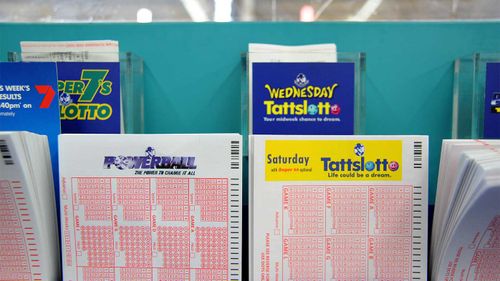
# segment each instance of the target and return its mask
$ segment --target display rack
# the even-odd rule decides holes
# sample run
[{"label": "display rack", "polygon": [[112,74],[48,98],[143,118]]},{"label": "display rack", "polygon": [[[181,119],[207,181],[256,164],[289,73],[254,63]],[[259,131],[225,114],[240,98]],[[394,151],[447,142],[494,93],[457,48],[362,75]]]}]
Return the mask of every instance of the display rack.
[{"label": "display rack", "polygon": [[[123,132],[128,134],[135,133],[144,133],[144,67],[144,63],[142,58],[130,52],[119,52],[120,70],[120,82],[121,100],[123,123]],[[8,52],[7,57],[9,62],[18,62],[22,61],[20,53],[15,52]],[[90,61],[85,58],[86,54],[84,53],[72,53],[72,61]],[[59,61],[58,57],[53,57],[51,61]],[[106,57],[107,53],[97,54],[99,56]]]},{"label": "display rack", "polygon": [[122,100],[124,124],[124,133],[144,133],[144,64],[142,58],[130,52],[120,53],[120,72]]},{"label": "display rack", "polygon": [[500,62],[500,53],[476,53],[469,57],[459,58],[455,60],[454,65],[453,103],[452,132],[452,137],[461,139],[474,138],[483,138],[484,122],[486,71],[486,64],[492,62]]}]

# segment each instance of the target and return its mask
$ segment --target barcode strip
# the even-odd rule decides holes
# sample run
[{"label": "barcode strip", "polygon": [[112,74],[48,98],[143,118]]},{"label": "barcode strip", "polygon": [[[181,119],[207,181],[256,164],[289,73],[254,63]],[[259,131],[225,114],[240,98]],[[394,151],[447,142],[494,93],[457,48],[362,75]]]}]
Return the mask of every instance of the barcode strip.
[{"label": "barcode strip", "polygon": [[240,177],[241,161],[241,141],[230,141],[230,169],[235,171],[230,172],[239,177],[231,177],[229,181],[229,188],[230,194],[228,202],[231,219],[228,221],[229,231],[229,247],[230,251],[229,256],[231,262],[229,268],[229,273],[228,280],[235,281],[242,280],[239,278],[241,271],[241,181]]},{"label": "barcode strip", "polygon": [[5,165],[14,165],[14,162],[10,153],[9,149],[5,140],[0,140],[0,151],[2,158],[4,161]]},{"label": "barcode strip", "polygon": [[231,141],[230,150],[230,160],[231,158],[230,164],[230,168],[233,169],[240,169],[240,142],[238,141]]},{"label": "barcode strip", "polygon": [[422,156],[423,150],[422,152],[423,148],[422,141],[415,141],[414,144],[414,151],[413,149],[414,155],[414,165],[413,165],[415,169],[421,169],[423,164],[423,154]]},{"label": "barcode strip", "polygon": [[[421,202],[423,199],[422,190],[422,186],[413,186],[413,199],[414,205],[412,217],[413,228],[412,243],[412,280],[422,280],[423,274],[423,269],[425,265],[422,258],[421,258],[424,250],[423,229],[422,225],[425,223],[423,219],[422,212],[423,205],[415,202]],[[418,149],[418,143],[417,146]]]}]

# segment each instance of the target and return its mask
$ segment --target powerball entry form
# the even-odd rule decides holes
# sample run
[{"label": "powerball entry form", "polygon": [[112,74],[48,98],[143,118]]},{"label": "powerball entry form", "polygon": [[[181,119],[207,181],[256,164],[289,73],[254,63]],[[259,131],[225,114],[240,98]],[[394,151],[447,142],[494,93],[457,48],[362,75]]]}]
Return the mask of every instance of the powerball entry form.
[{"label": "powerball entry form", "polygon": [[72,281],[91,280],[240,280],[241,230],[241,136],[234,134],[215,135],[62,135],[59,140],[61,176],[61,209],[64,280]]},{"label": "powerball entry form", "polygon": [[250,239],[251,280],[273,280],[278,281],[305,280],[312,281],[329,280],[427,280],[427,136],[251,136],[250,148]]}]

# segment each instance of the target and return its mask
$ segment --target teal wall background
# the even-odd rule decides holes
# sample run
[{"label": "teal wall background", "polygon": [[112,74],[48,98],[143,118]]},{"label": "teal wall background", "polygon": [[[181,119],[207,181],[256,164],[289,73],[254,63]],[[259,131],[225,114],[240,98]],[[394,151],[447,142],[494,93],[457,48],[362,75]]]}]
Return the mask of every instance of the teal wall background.
[{"label": "teal wall background", "polygon": [[19,51],[19,40],[84,40],[107,39],[119,40],[121,51],[131,51],[144,58],[145,67],[145,132],[150,133],[197,133],[238,132],[240,128],[241,53],[246,52],[248,42],[287,44],[336,43],[339,52],[367,52],[366,91],[366,134],[430,134],[430,203],[434,203],[441,139],[451,137],[453,62],[456,57],[470,56],[474,52],[482,51],[487,52],[500,51],[500,21],[488,22],[336,23],[233,23],[227,24],[211,23],[95,24],[0,24],[0,59],[6,60],[6,51]]}]

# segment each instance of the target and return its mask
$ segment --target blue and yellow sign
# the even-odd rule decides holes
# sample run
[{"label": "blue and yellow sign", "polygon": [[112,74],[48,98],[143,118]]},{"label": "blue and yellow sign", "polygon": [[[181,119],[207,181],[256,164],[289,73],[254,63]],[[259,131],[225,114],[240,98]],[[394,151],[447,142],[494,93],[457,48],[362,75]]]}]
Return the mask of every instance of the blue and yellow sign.
[{"label": "blue and yellow sign", "polygon": [[60,110],[61,128],[63,133],[120,133],[121,125],[120,120],[121,116],[120,103],[120,71],[118,62],[104,62],[100,63],[90,62],[61,62],[57,64],[58,70],[58,83]]},{"label": "blue and yellow sign", "polygon": [[354,63],[277,63],[252,63],[252,134],[354,134]]}]

